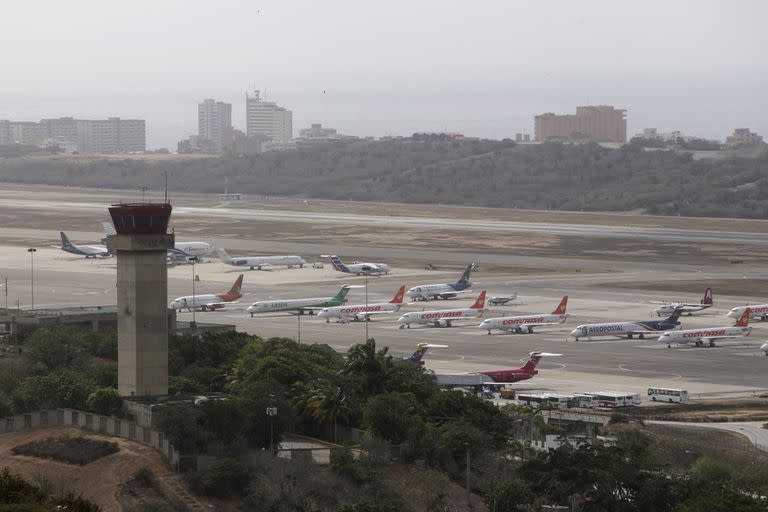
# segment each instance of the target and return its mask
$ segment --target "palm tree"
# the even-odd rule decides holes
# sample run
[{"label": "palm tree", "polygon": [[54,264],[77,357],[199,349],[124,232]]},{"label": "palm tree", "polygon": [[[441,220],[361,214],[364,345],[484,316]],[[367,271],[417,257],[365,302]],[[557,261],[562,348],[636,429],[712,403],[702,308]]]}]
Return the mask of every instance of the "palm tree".
[{"label": "palm tree", "polygon": [[338,420],[344,420],[348,419],[350,412],[349,401],[346,393],[340,385],[331,383],[327,381],[322,381],[310,389],[304,403],[307,412],[318,422],[324,424],[328,424],[332,422],[334,427],[334,442],[337,442],[337,428]]},{"label": "palm tree", "polygon": [[391,355],[388,354],[388,346],[376,351],[376,344],[374,338],[370,338],[363,344],[357,344],[350,348],[342,373],[349,376],[356,377],[361,381],[362,391],[367,394],[375,394],[382,391],[387,377],[394,365]]}]

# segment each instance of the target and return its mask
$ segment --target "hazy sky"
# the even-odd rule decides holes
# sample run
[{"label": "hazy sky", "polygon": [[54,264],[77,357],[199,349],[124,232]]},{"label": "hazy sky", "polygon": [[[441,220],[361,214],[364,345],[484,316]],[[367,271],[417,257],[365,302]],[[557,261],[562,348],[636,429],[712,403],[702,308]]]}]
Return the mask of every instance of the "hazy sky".
[{"label": "hazy sky", "polygon": [[735,126],[751,127],[768,136],[768,31],[764,27],[768,11],[767,1],[628,1],[550,0],[542,2],[421,0],[376,2],[346,1],[135,0],[129,1],[41,0],[3,3],[0,21],[0,119],[34,120],[65,115],[80,117],[135,117],[147,119],[148,146],[175,146],[175,141],[197,130],[196,103],[207,96],[232,102],[235,126],[244,127],[244,90],[265,88],[269,98],[294,111],[294,131],[317,121],[357,135],[406,134],[416,130],[458,130],[471,135],[502,137],[533,128],[533,115],[544,111],[571,112],[577,104],[609,103],[628,110],[629,134],[648,126],[723,139]]}]

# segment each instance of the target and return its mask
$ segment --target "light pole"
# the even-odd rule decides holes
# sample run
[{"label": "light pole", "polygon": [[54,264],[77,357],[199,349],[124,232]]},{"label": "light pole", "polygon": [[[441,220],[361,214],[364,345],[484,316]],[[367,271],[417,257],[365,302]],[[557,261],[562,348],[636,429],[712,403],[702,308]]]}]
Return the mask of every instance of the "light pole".
[{"label": "light pole", "polygon": [[266,414],[270,420],[270,452],[273,456],[274,454],[273,431],[273,419],[278,413],[277,407],[270,406],[266,408]]},{"label": "light pole", "polygon": [[365,338],[363,344],[367,343],[368,339],[368,322],[369,318],[367,312],[368,314],[368,275],[366,272],[365,277],[365,310],[366,314],[364,318],[365,328]]},{"label": "light pole", "polygon": [[195,298],[196,294],[196,284],[195,265],[199,260],[198,256],[193,256],[189,258],[192,266],[192,310],[193,318],[190,327],[196,328],[196,306],[197,306]]},{"label": "light pole", "polygon": [[31,309],[34,310],[34,253],[36,252],[36,248],[27,248],[28,252],[30,253],[31,271],[31,281],[30,279],[31,287]]}]

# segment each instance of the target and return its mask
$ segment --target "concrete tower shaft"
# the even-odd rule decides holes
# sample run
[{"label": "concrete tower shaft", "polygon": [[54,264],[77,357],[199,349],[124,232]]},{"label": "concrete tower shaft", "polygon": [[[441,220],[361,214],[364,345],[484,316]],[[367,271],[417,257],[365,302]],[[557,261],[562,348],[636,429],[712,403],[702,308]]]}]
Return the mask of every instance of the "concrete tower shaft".
[{"label": "concrete tower shaft", "polygon": [[167,303],[167,250],[174,246],[174,235],[165,233],[171,211],[170,204],[144,204],[114,205],[109,209],[117,234],[107,238],[108,248],[117,255],[118,357],[118,390],[121,396],[156,396],[168,394],[168,326]]}]

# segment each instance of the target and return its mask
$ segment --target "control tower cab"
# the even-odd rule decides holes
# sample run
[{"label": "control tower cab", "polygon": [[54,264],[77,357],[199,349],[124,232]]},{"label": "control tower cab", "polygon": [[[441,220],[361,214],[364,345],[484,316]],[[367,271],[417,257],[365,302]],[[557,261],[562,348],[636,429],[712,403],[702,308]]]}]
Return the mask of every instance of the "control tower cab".
[{"label": "control tower cab", "polygon": [[174,246],[174,235],[166,233],[172,209],[171,205],[166,203],[130,203],[113,205],[108,209],[117,234],[107,237],[107,247],[117,256],[118,391],[122,397],[167,395],[168,390],[168,332],[167,299],[167,250]]}]

